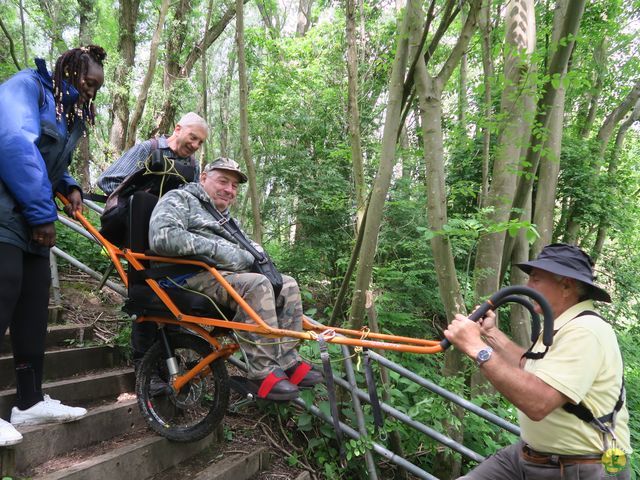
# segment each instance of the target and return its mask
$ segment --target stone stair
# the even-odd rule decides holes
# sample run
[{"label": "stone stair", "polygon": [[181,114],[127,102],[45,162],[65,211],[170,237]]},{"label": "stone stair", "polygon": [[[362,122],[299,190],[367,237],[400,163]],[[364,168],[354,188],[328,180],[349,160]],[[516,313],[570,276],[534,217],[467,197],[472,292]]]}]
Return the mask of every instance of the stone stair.
[{"label": "stone stair", "polygon": [[[89,326],[53,326],[47,338],[43,391],[67,404],[88,407],[88,415],[75,423],[51,424],[18,428],[25,438],[20,444],[10,447],[0,447],[0,478],[43,480],[63,479],[102,480],[134,479],[139,480],[159,480],[163,478],[224,479],[242,480],[252,478],[268,467],[270,460],[269,450],[263,445],[253,445],[244,452],[226,452],[222,426],[210,436],[198,442],[186,444],[172,443],[150,431],[140,414],[133,392],[135,381],[133,370],[127,363],[123,352],[116,347],[92,344],[93,332]],[[0,356],[0,416],[7,420],[15,400],[13,366],[11,354],[5,347],[11,343],[5,337]],[[187,470],[191,472],[188,478],[181,473]]]}]

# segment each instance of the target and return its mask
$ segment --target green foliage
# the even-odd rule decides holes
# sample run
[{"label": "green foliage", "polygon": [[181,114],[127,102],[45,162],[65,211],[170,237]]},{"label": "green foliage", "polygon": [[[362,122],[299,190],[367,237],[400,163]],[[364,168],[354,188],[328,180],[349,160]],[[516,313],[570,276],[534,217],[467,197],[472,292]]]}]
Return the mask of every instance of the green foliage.
[{"label": "green foliage", "polygon": [[[640,340],[640,329],[636,324],[634,326],[623,331],[618,331],[618,337],[622,352],[625,364],[625,384],[627,395],[626,401],[628,410],[630,415],[629,422],[629,426],[631,433],[631,443],[633,448],[637,450],[637,446],[640,445],[640,420],[636,414],[640,408],[640,353],[637,348],[638,343]],[[630,456],[630,459],[633,471],[636,476],[640,475],[640,460],[637,453]]]},{"label": "green foliage", "polygon": [[[56,244],[59,248],[77,259],[94,270],[103,273],[111,262],[108,257],[103,251],[102,247],[86,238],[82,237],[67,227],[59,223],[56,223]],[[99,225],[98,214],[85,208],[84,214],[94,226]]]}]

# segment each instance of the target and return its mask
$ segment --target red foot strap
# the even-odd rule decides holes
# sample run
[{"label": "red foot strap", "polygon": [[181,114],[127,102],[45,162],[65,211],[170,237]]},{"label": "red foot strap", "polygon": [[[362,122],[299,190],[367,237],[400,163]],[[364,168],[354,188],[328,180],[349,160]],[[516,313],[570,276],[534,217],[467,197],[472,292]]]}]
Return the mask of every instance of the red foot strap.
[{"label": "red foot strap", "polygon": [[305,362],[301,362],[296,369],[289,379],[290,383],[297,385],[304,379],[307,374],[311,369],[311,365]]},{"label": "red foot strap", "polygon": [[263,380],[259,388],[258,393],[258,398],[265,398],[271,391],[274,386],[281,381],[286,379],[286,377],[278,377],[272,372]]}]

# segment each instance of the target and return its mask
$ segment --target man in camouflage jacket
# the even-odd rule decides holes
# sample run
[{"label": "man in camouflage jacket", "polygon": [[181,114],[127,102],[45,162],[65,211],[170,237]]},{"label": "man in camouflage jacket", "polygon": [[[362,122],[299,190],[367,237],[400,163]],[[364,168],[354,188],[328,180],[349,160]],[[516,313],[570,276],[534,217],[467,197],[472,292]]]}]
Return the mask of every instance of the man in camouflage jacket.
[{"label": "man in camouflage jacket", "polygon": [[[181,189],[171,191],[160,199],[151,216],[149,238],[151,248],[159,254],[169,256],[181,256],[202,255],[210,258],[225,278],[260,317],[271,327],[301,331],[303,311],[298,283],[292,277],[283,275],[283,287],[276,299],[271,283],[264,275],[250,272],[255,259],[249,251],[245,250],[207,209],[204,204],[212,205],[225,219],[230,217],[229,206],[236,200],[238,184],[247,182],[247,178],[234,160],[219,158],[204,168],[197,183],[191,183]],[[278,339],[268,339],[258,334],[242,331],[239,336],[249,364],[248,378],[260,397],[277,400],[288,400],[297,397],[299,387],[312,386],[322,380],[322,375],[302,362],[295,348],[296,342],[290,338]],[[190,289],[205,293],[216,302],[236,311],[233,321],[252,323],[251,318],[244,312],[208,271],[175,279]],[[252,242],[257,251],[263,251],[261,246]]]}]

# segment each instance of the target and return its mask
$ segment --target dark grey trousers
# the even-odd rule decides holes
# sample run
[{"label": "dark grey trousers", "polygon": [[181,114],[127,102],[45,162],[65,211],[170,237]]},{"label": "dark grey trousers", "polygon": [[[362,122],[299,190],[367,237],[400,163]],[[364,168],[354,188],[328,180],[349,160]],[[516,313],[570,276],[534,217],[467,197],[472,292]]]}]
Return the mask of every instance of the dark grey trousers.
[{"label": "dark grey trousers", "polygon": [[523,442],[519,441],[515,444],[500,450],[483,462],[466,475],[457,480],[603,480],[630,480],[630,468],[628,462],[624,471],[614,474],[608,474],[601,464],[565,464],[562,469],[559,465],[540,465],[525,461],[522,457]]}]

